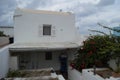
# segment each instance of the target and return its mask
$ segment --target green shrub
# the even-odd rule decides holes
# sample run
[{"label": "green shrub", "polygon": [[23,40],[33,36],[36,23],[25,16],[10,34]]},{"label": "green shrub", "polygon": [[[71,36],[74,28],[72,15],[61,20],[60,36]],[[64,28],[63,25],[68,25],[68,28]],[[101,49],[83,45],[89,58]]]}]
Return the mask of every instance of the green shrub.
[{"label": "green shrub", "polygon": [[0,31],[0,36],[7,36],[3,33],[5,32]]},{"label": "green shrub", "polygon": [[9,71],[7,75],[7,77],[24,77],[25,75],[25,73],[23,73],[17,70],[13,70],[15,71]]}]

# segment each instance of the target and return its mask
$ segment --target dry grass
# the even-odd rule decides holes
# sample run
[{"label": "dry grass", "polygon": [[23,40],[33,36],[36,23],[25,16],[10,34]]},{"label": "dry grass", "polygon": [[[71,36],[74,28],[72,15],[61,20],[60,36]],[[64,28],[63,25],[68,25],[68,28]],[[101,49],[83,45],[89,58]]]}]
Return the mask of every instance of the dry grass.
[{"label": "dry grass", "polygon": [[107,70],[102,70],[96,71],[96,75],[97,74],[104,78],[108,78],[112,76],[113,77],[118,78],[116,77],[120,77],[120,73],[117,73],[109,69],[105,69]]}]

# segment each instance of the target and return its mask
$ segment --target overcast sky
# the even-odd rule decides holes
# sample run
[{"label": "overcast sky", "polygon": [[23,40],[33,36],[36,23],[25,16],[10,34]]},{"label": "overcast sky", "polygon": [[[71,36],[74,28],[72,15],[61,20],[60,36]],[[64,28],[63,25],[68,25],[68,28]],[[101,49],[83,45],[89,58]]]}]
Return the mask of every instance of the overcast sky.
[{"label": "overcast sky", "polygon": [[79,28],[80,34],[88,34],[91,33],[87,30],[89,29],[93,29],[102,30],[102,28],[97,25],[98,21],[100,23],[111,27],[118,26],[120,21],[120,0],[0,0],[0,25],[3,26],[13,26],[13,17],[14,11],[16,7],[23,8],[33,9],[40,10],[47,10],[58,11],[62,9],[62,11],[67,12],[73,12],[75,15],[76,21],[75,26]]}]

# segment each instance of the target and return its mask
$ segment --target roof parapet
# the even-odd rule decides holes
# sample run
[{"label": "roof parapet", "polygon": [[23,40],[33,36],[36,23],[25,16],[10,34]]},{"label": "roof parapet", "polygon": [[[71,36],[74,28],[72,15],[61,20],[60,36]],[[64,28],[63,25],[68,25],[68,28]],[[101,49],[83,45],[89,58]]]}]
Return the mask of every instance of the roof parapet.
[{"label": "roof parapet", "polygon": [[52,14],[65,15],[71,15],[74,14],[70,12],[66,12],[58,11],[60,12],[56,11],[52,11],[42,10],[34,10],[28,9],[16,8],[19,10],[25,12],[38,14],[42,13],[45,14]]}]

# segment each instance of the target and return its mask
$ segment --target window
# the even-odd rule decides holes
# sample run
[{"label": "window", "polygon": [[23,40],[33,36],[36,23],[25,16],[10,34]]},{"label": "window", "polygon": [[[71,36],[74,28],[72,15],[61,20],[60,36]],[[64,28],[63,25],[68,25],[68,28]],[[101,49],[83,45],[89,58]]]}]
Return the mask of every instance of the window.
[{"label": "window", "polygon": [[46,52],[45,55],[45,60],[52,60],[52,52]]},{"label": "window", "polygon": [[44,24],[43,27],[43,35],[49,35],[47,36],[51,35],[51,25]]}]

